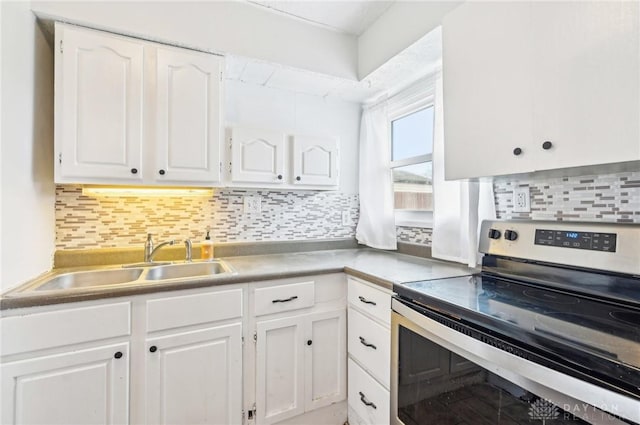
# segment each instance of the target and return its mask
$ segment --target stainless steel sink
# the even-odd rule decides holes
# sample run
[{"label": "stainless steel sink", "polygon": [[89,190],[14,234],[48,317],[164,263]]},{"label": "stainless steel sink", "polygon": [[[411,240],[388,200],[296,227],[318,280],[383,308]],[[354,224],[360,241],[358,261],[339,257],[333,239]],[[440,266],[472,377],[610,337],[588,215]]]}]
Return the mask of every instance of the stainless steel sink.
[{"label": "stainless steel sink", "polygon": [[95,291],[101,288],[112,289],[118,285],[130,287],[146,285],[161,284],[166,280],[181,279],[187,281],[191,278],[213,278],[236,274],[234,270],[221,260],[173,264],[169,263],[138,263],[136,268],[131,264],[118,267],[100,268],[70,271],[52,272],[5,293],[1,297],[16,297],[40,294],[45,291]]},{"label": "stainless steel sink", "polygon": [[145,279],[154,281],[159,280],[173,279],[195,277],[199,277],[215,275],[226,273],[230,273],[231,271],[224,263],[217,261],[213,261],[211,262],[205,262],[178,264],[155,267],[149,269]]},{"label": "stainless steel sink", "polygon": [[31,289],[36,291],[70,289],[86,288],[106,285],[119,284],[136,281],[141,275],[144,270],[143,268],[130,268],[128,269],[98,270],[90,271],[65,273],[54,277]]}]

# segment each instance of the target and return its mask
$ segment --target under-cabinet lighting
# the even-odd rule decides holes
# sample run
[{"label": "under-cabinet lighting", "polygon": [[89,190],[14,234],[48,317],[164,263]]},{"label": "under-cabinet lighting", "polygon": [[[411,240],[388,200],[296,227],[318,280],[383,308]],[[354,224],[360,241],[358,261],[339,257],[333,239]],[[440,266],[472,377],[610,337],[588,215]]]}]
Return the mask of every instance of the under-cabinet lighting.
[{"label": "under-cabinet lighting", "polygon": [[96,186],[84,186],[81,193],[85,196],[98,197],[107,197],[111,196],[116,197],[211,197],[213,194],[213,188],[197,188],[175,187],[118,187]]}]

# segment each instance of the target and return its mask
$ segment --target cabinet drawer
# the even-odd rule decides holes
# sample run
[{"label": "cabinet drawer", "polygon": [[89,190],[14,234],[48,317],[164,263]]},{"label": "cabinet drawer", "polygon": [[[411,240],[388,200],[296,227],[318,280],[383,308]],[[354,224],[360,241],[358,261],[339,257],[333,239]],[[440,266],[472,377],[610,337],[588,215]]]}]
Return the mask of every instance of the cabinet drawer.
[{"label": "cabinet drawer", "polygon": [[147,331],[150,332],[212,322],[242,317],[242,288],[233,290],[210,292],[208,293],[169,297],[151,300],[147,302]]},{"label": "cabinet drawer", "polygon": [[0,322],[0,332],[2,339],[0,354],[4,356],[26,352],[100,340],[110,338],[129,335],[131,331],[130,304],[126,302],[114,304],[59,310],[13,317],[3,318]]},{"label": "cabinet drawer", "polygon": [[361,310],[387,324],[390,324],[391,295],[388,293],[365,284],[349,277],[348,282],[348,299],[349,303]]},{"label": "cabinet drawer", "polygon": [[[389,424],[390,420],[390,393],[355,363],[350,359],[348,365],[348,403],[353,410],[368,424],[376,425]],[[373,403],[373,405],[366,405],[369,403]]]},{"label": "cabinet drawer", "polygon": [[307,281],[309,282],[294,283],[255,289],[255,299],[254,312],[256,316],[264,315],[311,307],[314,305],[315,287],[314,281]]},{"label": "cabinet drawer", "polygon": [[348,348],[349,354],[354,358],[377,379],[387,388],[389,388],[390,380],[390,331],[382,326],[353,309],[349,309],[348,318]]}]

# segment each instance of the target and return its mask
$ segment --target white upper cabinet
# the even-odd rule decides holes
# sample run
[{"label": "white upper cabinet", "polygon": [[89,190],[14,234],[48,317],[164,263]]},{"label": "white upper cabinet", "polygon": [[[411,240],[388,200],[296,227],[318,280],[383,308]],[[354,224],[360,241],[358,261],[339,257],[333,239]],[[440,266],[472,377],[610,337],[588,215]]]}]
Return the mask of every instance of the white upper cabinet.
[{"label": "white upper cabinet", "polygon": [[304,136],[294,136],[292,145],[293,155],[293,184],[300,186],[306,185],[317,186],[337,186],[338,182],[338,168],[337,161],[339,157],[338,150],[338,145],[336,139]]},{"label": "white upper cabinet", "polygon": [[109,34],[56,24],[56,149],[56,182],[73,182],[88,179],[108,179],[120,183],[138,183],[142,181],[141,165],[143,97],[143,71],[144,49],[139,42]]},{"label": "white upper cabinet", "polygon": [[280,185],[285,182],[285,160],[286,138],[285,133],[269,130],[263,130],[241,127],[234,127],[231,142],[231,174],[233,182],[260,183],[276,184]]},{"label": "white upper cabinet", "polygon": [[447,179],[472,178],[640,160],[640,59],[639,50],[640,18],[638,2],[531,2],[465,3],[446,16],[443,22],[443,59],[445,146],[445,174]]},{"label": "white upper cabinet", "polygon": [[220,102],[220,77],[222,70],[222,58],[212,55],[171,48],[157,48],[157,121],[156,166],[155,175],[158,182],[205,182],[219,181],[220,177]]},{"label": "white upper cabinet", "polygon": [[230,168],[229,185],[244,187],[280,187],[304,189],[337,189],[339,182],[339,147],[337,138],[293,135],[282,131],[242,127],[237,126],[230,129]]},{"label": "white upper cabinet", "polygon": [[[640,3],[615,1],[595,2],[539,2],[532,5],[532,32],[534,65],[533,94],[534,150],[537,156],[536,170],[640,160]],[[553,145],[547,150],[541,148],[544,141],[550,141]]]},{"label": "white upper cabinet", "polygon": [[56,87],[55,182],[61,183],[137,184],[150,185],[214,185],[220,181],[220,151],[222,58],[185,49],[173,48],[93,30],[56,23]]}]

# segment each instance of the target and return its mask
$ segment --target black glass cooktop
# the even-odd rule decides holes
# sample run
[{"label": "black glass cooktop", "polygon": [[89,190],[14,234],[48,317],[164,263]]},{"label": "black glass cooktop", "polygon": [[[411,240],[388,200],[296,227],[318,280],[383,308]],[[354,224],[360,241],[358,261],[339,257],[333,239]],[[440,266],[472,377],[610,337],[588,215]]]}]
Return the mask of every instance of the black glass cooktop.
[{"label": "black glass cooktop", "polygon": [[486,273],[469,276],[394,285],[394,290],[399,298],[408,300],[426,308],[497,335],[504,336],[533,349],[585,370],[625,383],[626,389],[640,399],[640,308],[624,303],[601,300],[594,297],[497,277]]}]

